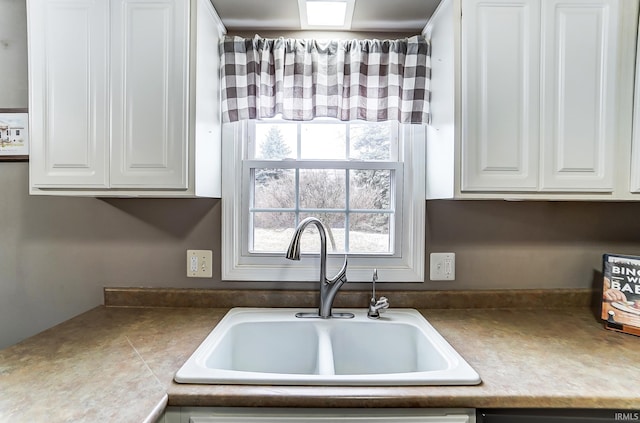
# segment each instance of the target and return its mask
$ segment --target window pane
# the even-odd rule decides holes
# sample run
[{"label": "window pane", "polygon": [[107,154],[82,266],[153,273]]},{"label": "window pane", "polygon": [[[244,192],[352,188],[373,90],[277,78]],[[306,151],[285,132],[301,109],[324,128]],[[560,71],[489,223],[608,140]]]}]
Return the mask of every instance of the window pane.
[{"label": "window pane", "polygon": [[350,129],[350,158],[364,160],[391,160],[391,130],[389,123],[381,122],[383,123],[357,124],[351,124]]},{"label": "window pane", "polygon": [[267,169],[255,169],[254,208],[295,208],[295,171],[292,169],[286,169],[271,168]]},{"label": "window pane", "polygon": [[253,227],[253,241],[252,252],[280,252],[285,253],[287,249],[293,234],[295,225],[295,213],[263,212],[252,213]]},{"label": "window pane", "polygon": [[355,209],[389,209],[391,201],[391,170],[352,170],[350,174],[350,208]]},{"label": "window pane", "polygon": [[[318,160],[324,162],[321,166],[305,163],[298,168],[286,169],[276,162],[265,168],[252,168],[252,188],[250,208],[249,213],[250,252],[283,254],[290,242],[296,223],[309,216],[317,217],[331,230],[336,244],[335,250],[327,238],[327,252],[375,254],[393,253],[395,213],[381,213],[381,211],[394,211],[396,194],[394,185],[397,171],[389,169],[315,169],[310,167],[324,167],[328,162],[349,160],[394,161],[398,159],[397,126],[388,122],[375,123],[355,122],[297,123],[269,121],[259,121],[249,127],[255,128],[255,136],[245,145],[249,150],[247,157],[251,160],[287,160],[286,166],[295,166],[297,160]],[[302,253],[318,253],[321,248],[317,228],[310,224],[302,236]]]},{"label": "window pane", "polygon": [[255,150],[249,153],[250,158],[261,159],[270,159],[279,160],[287,158],[296,158],[297,132],[297,128],[295,124],[272,124],[256,123],[255,128]]},{"label": "window pane", "polygon": [[345,209],[346,205],[346,174],[345,170],[329,169],[300,169],[300,208],[312,208],[316,209],[335,208]]},{"label": "window pane", "polygon": [[346,159],[346,124],[301,124],[301,159]]},{"label": "window pane", "polygon": [[[327,252],[345,252],[345,214],[341,213],[300,213],[300,220],[310,217],[316,217],[330,230],[335,242],[335,251],[330,240],[330,234],[327,232]],[[320,252],[320,238],[315,225],[309,225],[302,236],[301,245],[301,250],[305,251]]]},{"label": "window pane", "polygon": [[356,253],[391,253],[390,242],[390,220],[388,214],[374,213],[351,213],[350,218],[349,251]]}]

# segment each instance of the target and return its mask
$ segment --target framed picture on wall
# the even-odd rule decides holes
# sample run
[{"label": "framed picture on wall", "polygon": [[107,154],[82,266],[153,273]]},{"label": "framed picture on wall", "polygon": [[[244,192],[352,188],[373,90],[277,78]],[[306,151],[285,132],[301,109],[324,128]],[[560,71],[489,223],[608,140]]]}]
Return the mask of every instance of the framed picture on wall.
[{"label": "framed picture on wall", "polygon": [[29,155],[28,109],[4,109],[0,108],[0,162],[5,161],[28,161]]}]

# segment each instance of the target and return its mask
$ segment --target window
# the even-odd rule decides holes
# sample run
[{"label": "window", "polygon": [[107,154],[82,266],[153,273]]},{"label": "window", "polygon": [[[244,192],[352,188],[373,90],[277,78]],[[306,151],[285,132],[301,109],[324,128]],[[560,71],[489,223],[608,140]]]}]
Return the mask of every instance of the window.
[{"label": "window", "polygon": [[[284,252],[299,221],[309,216],[319,217],[330,231],[335,242],[335,248],[328,247],[330,269],[333,262],[338,269],[346,253],[349,257],[348,277],[350,281],[370,281],[372,268],[378,267],[382,281],[424,281],[424,128],[417,125],[406,126],[391,122],[376,123],[323,120],[304,122],[262,120],[225,124],[223,135],[223,280],[318,280],[317,260],[305,259],[295,263],[284,259]],[[302,254],[313,254],[319,252],[319,237],[310,226],[303,236]]]},{"label": "window", "polygon": [[[393,254],[395,249],[396,198],[401,198],[402,184],[402,163],[398,161],[397,125],[389,123],[370,124],[364,123],[293,123],[261,121],[250,125],[247,148],[248,159],[243,161],[242,185],[247,188],[243,220],[247,222],[248,234],[248,251],[252,253],[278,253],[286,250],[294,229],[301,220],[310,216],[318,217],[330,230],[335,240],[335,251],[357,254]],[[310,242],[305,252],[319,252],[319,237],[304,235]]]}]

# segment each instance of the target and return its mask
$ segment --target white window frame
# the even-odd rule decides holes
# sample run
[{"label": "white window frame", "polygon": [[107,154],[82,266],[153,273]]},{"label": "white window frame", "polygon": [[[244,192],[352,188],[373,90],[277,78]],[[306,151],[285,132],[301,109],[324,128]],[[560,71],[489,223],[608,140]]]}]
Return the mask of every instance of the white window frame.
[{"label": "white window frame", "polygon": [[[396,122],[390,122],[390,156],[388,160],[347,160],[305,159],[301,158],[302,142],[299,124],[312,125],[332,124],[336,121],[327,119],[308,122],[275,121],[275,123],[289,125],[297,127],[297,143],[295,160],[282,160],[254,159],[250,158],[251,152],[255,150],[257,143],[255,136],[255,121],[247,122],[247,151],[243,150],[242,171],[242,187],[252,182],[252,169],[265,168],[312,170],[320,169],[359,170],[383,170],[390,171],[390,183],[395,188],[391,190],[391,204],[389,209],[363,210],[352,209],[349,205],[350,190],[345,188],[345,207],[329,211],[340,213],[344,212],[346,226],[348,227],[349,213],[357,212],[390,214],[389,235],[396,250],[391,253],[385,253],[373,254],[378,257],[392,255],[399,257],[401,253],[401,229],[401,222],[402,216],[395,210],[402,210],[403,179],[395,176],[402,175],[404,164],[403,160],[398,160],[399,153],[398,140],[398,126]],[[280,209],[281,212],[313,214],[326,212],[327,210],[300,207],[299,201],[294,206]],[[278,211],[270,208],[265,210],[242,207],[242,228],[247,228],[251,225],[250,220],[250,211]],[[245,239],[249,235],[250,241],[243,244],[242,256],[261,255],[273,256],[275,253],[263,252],[250,252],[248,247],[253,241],[250,234],[241,234]],[[243,190],[241,204],[252,204],[252,196],[250,190]],[[369,253],[350,252],[350,257],[361,256]],[[348,244],[349,232],[345,230],[345,240]],[[299,179],[295,177],[296,193]],[[333,253],[329,246],[328,253]],[[344,146],[349,148],[349,142]]]},{"label": "white window frame", "polygon": [[[222,279],[242,281],[299,281],[318,282],[318,254],[303,255],[300,261],[285,260],[283,251],[282,256],[249,253],[246,231],[248,223],[243,217],[243,204],[248,198],[241,188],[243,175],[242,160],[245,156],[243,140],[249,136],[250,125],[246,121],[223,124],[222,151]],[[423,125],[400,125],[398,137],[399,158],[403,163],[402,198],[396,203],[396,211],[401,213],[395,235],[400,237],[399,247],[394,254],[366,255],[350,255],[347,276],[349,282],[371,282],[372,268],[377,268],[381,282],[424,282],[425,266],[425,145],[426,131]],[[344,259],[344,254],[329,253],[328,276],[338,271]]]}]

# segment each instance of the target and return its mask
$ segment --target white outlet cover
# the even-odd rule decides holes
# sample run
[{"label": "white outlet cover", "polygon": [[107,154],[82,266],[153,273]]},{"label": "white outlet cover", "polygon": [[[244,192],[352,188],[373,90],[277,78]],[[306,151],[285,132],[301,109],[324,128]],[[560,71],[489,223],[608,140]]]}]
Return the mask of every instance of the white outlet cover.
[{"label": "white outlet cover", "polygon": [[212,250],[187,250],[187,277],[206,278],[212,278]]},{"label": "white outlet cover", "polygon": [[451,253],[430,253],[430,281],[450,281],[455,280],[455,253],[449,252]]}]

